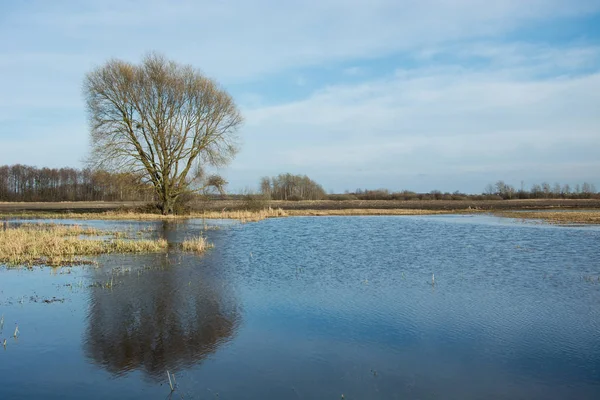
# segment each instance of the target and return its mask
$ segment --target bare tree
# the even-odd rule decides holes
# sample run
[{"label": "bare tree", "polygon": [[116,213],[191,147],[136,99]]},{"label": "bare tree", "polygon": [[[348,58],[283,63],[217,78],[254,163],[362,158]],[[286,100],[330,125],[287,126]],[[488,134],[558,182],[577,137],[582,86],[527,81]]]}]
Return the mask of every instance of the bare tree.
[{"label": "bare tree", "polygon": [[487,184],[484,190],[484,194],[487,195],[492,195],[496,194],[496,189],[494,185],[490,184]]},{"label": "bare tree", "polygon": [[261,178],[260,183],[260,188],[261,194],[275,200],[317,200],[326,198],[326,194],[322,186],[312,180],[305,175],[294,175],[287,173],[270,178],[266,177]]},{"label": "bare tree", "polygon": [[554,197],[560,197],[562,194],[563,193],[562,190],[560,183],[555,183],[552,190],[552,193]]},{"label": "bare tree", "polygon": [[192,191],[202,191],[209,185],[225,182],[212,176],[207,180],[203,173],[203,166],[218,166],[227,164],[237,152],[237,131],[243,120],[241,115],[231,96],[215,82],[191,66],[181,65],[155,54],[150,54],[138,65],[119,60],[113,60],[87,74],[84,84],[84,93],[91,125],[91,166],[108,170],[143,174],[146,180],[154,186],[162,214],[172,214],[175,203],[182,194]]},{"label": "bare tree", "polygon": [[267,176],[260,178],[260,191],[263,195],[269,199],[271,198],[271,179]]}]

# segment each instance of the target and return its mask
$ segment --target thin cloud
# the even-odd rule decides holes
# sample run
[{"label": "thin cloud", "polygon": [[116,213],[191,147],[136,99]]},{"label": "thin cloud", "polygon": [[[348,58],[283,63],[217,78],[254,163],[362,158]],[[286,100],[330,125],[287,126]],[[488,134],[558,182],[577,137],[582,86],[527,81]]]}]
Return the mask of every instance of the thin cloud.
[{"label": "thin cloud", "polygon": [[[570,171],[576,157],[579,164],[593,166],[593,158],[586,149],[598,147],[600,90],[600,53],[598,39],[591,33],[555,44],[550,36],[534,42],[518,33],[550,22],[559,31],[562,23],[600,13],[600,1],[537,0],[457,1],[340,0],[275,2],[179,1],[176,6],[157,0],[82,2],[71,0],[48,2],[39,0],[7,6],[0,25],[0,36],[11,39],[0,43],[0,121],[0,152],[3,162],[78,165],[88,141],[80,84],[86,72],[113,56],[136,62],[147,50],[157,50],[178,61],[193,64],[224,84],[234,94],[245,84],[255,85],[238,97],[247,121],[242,133],[245,144],[227,179],[242,187],[253,184],[248,171],[257,176],[276,174],[289,168],[300,173],[314,172],[326,187],[341,190],[356,187],[345,172],[360,169],[361,182],[393,185],[395,177],[424,175],[433,176],[473,169],[493,177],[517,164],[541,177],[550,157],[564,171]],[[262,90],[261,84],[276,76],[290,87]],[[45,138],[24,144],[23,133]],[[569,148],[570,155],[560,153],[559,148]],[[58,136],[63,143],[54,145]]]}]

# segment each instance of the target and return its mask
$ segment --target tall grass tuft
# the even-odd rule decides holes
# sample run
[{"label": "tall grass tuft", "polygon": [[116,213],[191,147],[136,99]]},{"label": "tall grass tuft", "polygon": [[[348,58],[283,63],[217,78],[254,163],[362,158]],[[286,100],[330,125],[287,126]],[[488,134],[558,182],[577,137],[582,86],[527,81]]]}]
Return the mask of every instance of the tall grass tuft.
[{"label": "tall grass tuft", "polygon": [[182,242],[182,249],[185,251],[200,253],[204,252],[208,249],[212,248],[213,246],[212,244],[207,242],[203,236],[201,236],[192,239],[188,239]]}]

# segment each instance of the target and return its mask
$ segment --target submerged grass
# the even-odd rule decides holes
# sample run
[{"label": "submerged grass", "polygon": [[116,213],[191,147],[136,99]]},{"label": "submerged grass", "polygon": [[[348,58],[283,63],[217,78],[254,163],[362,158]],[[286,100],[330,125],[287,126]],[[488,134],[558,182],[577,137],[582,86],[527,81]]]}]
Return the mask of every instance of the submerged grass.
[{"label": "submerged grass", "polygon": [[182,242],[182,249],[185,251],[200,253],[202,253],[208,249],[213,247],[213,245],[207,242],[203,236],[201,236],[192,239],[188,239]]},{"label": "submerged grass", "polygon": [[600,210],[592,210],[588,211],[551,211],[537,212],[533,211],[517,212],[513,211],[499,212],[494,213],[494,215],[510,218],[534,220],[541,220],[548,223],[557,224],[600,224]]},{"label": "submerged grass", "polygon": [[90,236],[100,236],[110,234],[106,232],[92,227],[85,227],[78,225],[69,225],[49,223],[23,223],[16,225],[23,230],[30,230],[50,231],[54,234],[60,236],[79,236],[83,235]]},{"label": "submerged grass", "polygon": [[14,227],[9,226],[0,231],[0,264],[14,265],[49,265],[54,266],[85,262],[80,256],[91,256],[109,253],[136,253],[159,252],[167,249],[167,243],[164,239],[152,240],[128,240],[118,239],[94,240],[81,236],[90,235],[111,235],[111,232],[105,232],[90,228],[83,228],[79,226],[68,226],[36,224],[27,224]]}]

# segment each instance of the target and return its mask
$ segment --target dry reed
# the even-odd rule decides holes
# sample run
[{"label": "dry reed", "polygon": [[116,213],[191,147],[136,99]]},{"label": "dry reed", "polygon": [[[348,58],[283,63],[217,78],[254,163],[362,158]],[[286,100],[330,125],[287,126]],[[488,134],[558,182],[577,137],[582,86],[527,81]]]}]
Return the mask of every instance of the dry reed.
[{"label": "dry reed", "polygon": [[591,210],[589,211],[552,211],[536,212],[532,211],[520,212],[497,212],[493,214],[501,217],[514,218],[516,219],[539,220],[549,223],[556,224],[600,224],[600,210]]},{"label": "dry reed", "polygon": [[[237,220],[243,223],[260,221],[265,219],[292,216],[326,216],[397,215],[428,215],[458,213],[464,213],[466,210],[439,210],[417,209],[342,209],[308,209],[286,210],[279,208],[269,208],[253,211],[246,210],[216,211],[195,212],[183,215],[171,215],[165,216],[158,214],[132,212],[122,212],[110,211],[99,213],[52,213],[28,212],[22,213],[0,214],[0,218],[33,218],[102,220],[173,220],[171,221],[190,219],[228,219]],[[478,212],[473,209],[467,212]]]},{"label": "dry reed", "polygon": [[199,236],[198,238],[188,239],[182,242],[182,249],[185,251],[200,253],[202,253],[208,249],[213,247],[213,245],[207,242],[203,236]]},{"label": "dry reed", "polygon": [[70,225],[50,223],[21,223],[16,226],[21,229],[32,230],[52,231],[53,234],[60,236],[79,236],[83,235],[92,236],[100,236],[110,234],[106,232],[92,227],[85,227],[78,225]]},{"label": "dry reed", "polygon": [[181,215],[166,215],[128,211],[109,211],[98,213],[59,213],[29,212],[7,213],[0,214],[0,218],[20,218],[24,219],[31,218],[62,219],[93,220],[174,220],[197,219],[231,219],[238,220],[242,222],[253,222],[262,220],[267,218],[282,217],[288,215],[281,209],[276,209],[268,208],[263,210],[253,211],[242,210],[230,211],[213,211],[197,212]]},{"label": "dry reed", "polygon": [[55,266],[83,262],[78,256],[91,256],[109,253],[140,253],[164,251],[167,247],[167,242],[161,239],[157,240],[127,240],[119,239],[97,240],[80,237],[85,234],[102,235],[108,235],[112,233],[75,226],[48,226],[28,224],[24,226],[10,227],[0,231],[0,264],[15,265],[25,265],[42,264]]},{"label": "dry reed", "polygon": [[322,210],[310,209],[304,210],[285,210],[286,214],[290,216],[382,216],[405,215],[428,215],[443,214],[456,213],[459,211],[453,210],[433,210],[411,209],[324,209]]}]

